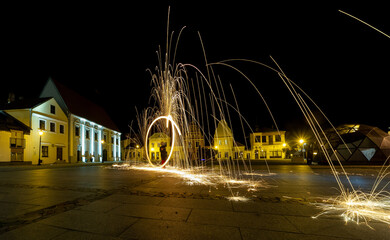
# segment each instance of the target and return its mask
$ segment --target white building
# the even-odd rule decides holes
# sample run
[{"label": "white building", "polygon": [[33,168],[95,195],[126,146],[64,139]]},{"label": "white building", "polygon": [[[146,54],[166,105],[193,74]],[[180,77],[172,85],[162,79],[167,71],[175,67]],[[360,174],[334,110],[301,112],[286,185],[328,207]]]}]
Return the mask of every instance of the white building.
[{"label": "white building", "polygon": [[43,164],[59,162],[65,162],[68,158],[68,121],[67,117],[54,98],[41,98],[36,99],[21,100],[9,103],[2,108],[3,117],[9,121],[13,122],[12,127],[8,124],[3,125],[2,131],[0,133],[1,140],[0,143],[0,162],[22,162],[27,161],[37,165],[39,157]]},{"label": "white building", "polygon": [[121,149],[120,144],[121,134],[117,127],[108,115],[104,109],[63,85],[53,79],[49,78],[40,95],[41,98],[48,97],[53,97],[67,116],[67,122],[69,127],[68,136],[68,161],[72,163],[81,161],[86,162],[121,161]]}]

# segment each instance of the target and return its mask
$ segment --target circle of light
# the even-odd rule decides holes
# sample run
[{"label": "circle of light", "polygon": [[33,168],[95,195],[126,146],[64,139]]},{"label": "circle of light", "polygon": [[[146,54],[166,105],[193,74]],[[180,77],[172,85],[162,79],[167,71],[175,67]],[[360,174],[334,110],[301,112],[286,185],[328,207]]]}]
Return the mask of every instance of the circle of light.
[{"label": "circle of light", "polygon": [[[166,119],[167,121],[166,127],[168,128],[169,124],[167,123],[171,122],[172,124],[176,129],[180,136],[181,134],[181,132],[179,128],[170,115],[166,116],[162,116],[155,118],[151,124],[150,124],[146,134],[145,145],[146,155],[150,165],[154,166],[153,167],[157,166],[153,164],[150,159],[148,149],[148,138],[150,131],[152,127],[155,123],[156,122],[161,119]],[[175,134],[172,134],[172,140],[171,149],[168,157],[164,164],[159,167],[164,167],[169,161],[173,152],[175,139]]]}]

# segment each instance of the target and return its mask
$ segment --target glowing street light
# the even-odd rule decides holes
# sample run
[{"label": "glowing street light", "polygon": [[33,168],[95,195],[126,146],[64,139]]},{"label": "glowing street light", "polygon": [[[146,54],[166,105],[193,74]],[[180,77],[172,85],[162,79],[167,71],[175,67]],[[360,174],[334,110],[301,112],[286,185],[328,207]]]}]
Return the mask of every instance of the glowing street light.
[{"label": "glowing street light", "polygon": [[299,139],[299,143],[302,144],[305,142],[304,139]]},{"label": "glowing street light", "polygon": [[41,131],[40,129],[39,132],[38,131],[40,137],[39,146],[39,154],[38,165],[41,165],[41,161],[42,163],[40,156],[41,158],[41,140],[43,133],[42,129]]}]

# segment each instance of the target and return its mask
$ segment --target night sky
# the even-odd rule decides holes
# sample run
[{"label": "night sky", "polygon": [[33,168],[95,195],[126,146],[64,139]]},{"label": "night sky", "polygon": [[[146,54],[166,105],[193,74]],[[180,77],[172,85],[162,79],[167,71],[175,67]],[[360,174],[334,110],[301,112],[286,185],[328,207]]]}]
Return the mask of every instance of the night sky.
[{"label": "night sky", "polygon": [[[37,97],[49,76],[87,97],[105,108],[123,132],[128,132],[128,123],[136,119],[135,106],[139,109],[147,108],[150,91],[150,75],[145,71],[148,67],[152,69],[158,64],[156,53],[158,45],[165,46],[167,11],[171,5],[170,28],[177,34],[182,27],[186,26],[181,39],[177,55],[177,62],[193,64],[204,70],[205,65],[197,31],[202,35],[209,63],[231,58],[246,58],[273,65],[270,55],[280,64],[286,74],[309,94],[335,124],[350,123],[359,123],[377,126],[385,130],[390,126],[389,88],[390,39],[338,11],[342,10],[362,19],[386,33],[390,34],[390,16],[385,10],[388,6],[327,5],[326,1],[310,5],[286,5],[281,3],[265,4],[257,2],[249,4],[244,1],[224,1],[212,4],[198,1],[159,1],[160,3],[127,4],[121,5],[112,3],[76,5],[9,6],[3,7],[3,20],[0,28],[2,41],[0,56],[2,60],[0,101],[5,102],[10,91],[26,98]],[[264,95],[281,129],[292,130],[305,126],[303,117],[290,94],[276,74],[257,65],[240,63],[235,66],[247,74]],[[225,85],[233,84],[241,110],[252,126],[271,127],[272,123],[259,96],[239,74],[226,67],[219,66],[215,68]]]}]

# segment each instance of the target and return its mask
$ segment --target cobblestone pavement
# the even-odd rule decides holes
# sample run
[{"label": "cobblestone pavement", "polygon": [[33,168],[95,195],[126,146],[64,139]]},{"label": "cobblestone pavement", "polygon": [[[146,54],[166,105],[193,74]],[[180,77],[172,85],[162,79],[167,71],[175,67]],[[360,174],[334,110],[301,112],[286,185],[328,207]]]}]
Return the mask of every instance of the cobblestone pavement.
[{"label": "cobblestone pavement", "polygon": [[[134,170],[118,170],[103,166],[54,166],[0,167],[0,239],[389,239],[390,229],[387,225],[377,222],[370,223],[372,229],[362,224],[345,223],[341,217],[323,216],[313,219],[320,211],[312,203],[337,195],[336,183],[328,168],[324,166],[290,165],[278,165],[270,166],[272,174],[260,177],[270,185],[255,192],[239,193],[251,199],[245,202],[228,201],[226,197],[231,195],[231,191],[224,186],[211,187],[202,185],[188,185],[181,179],[171,174]],[[361,189],[368,190],[380,169],[375,167],[347,167],[353,183]],[[256,171],[265,172],[265,166],[256,166]],[[233,194],[241,189],[233,189]]]}]

